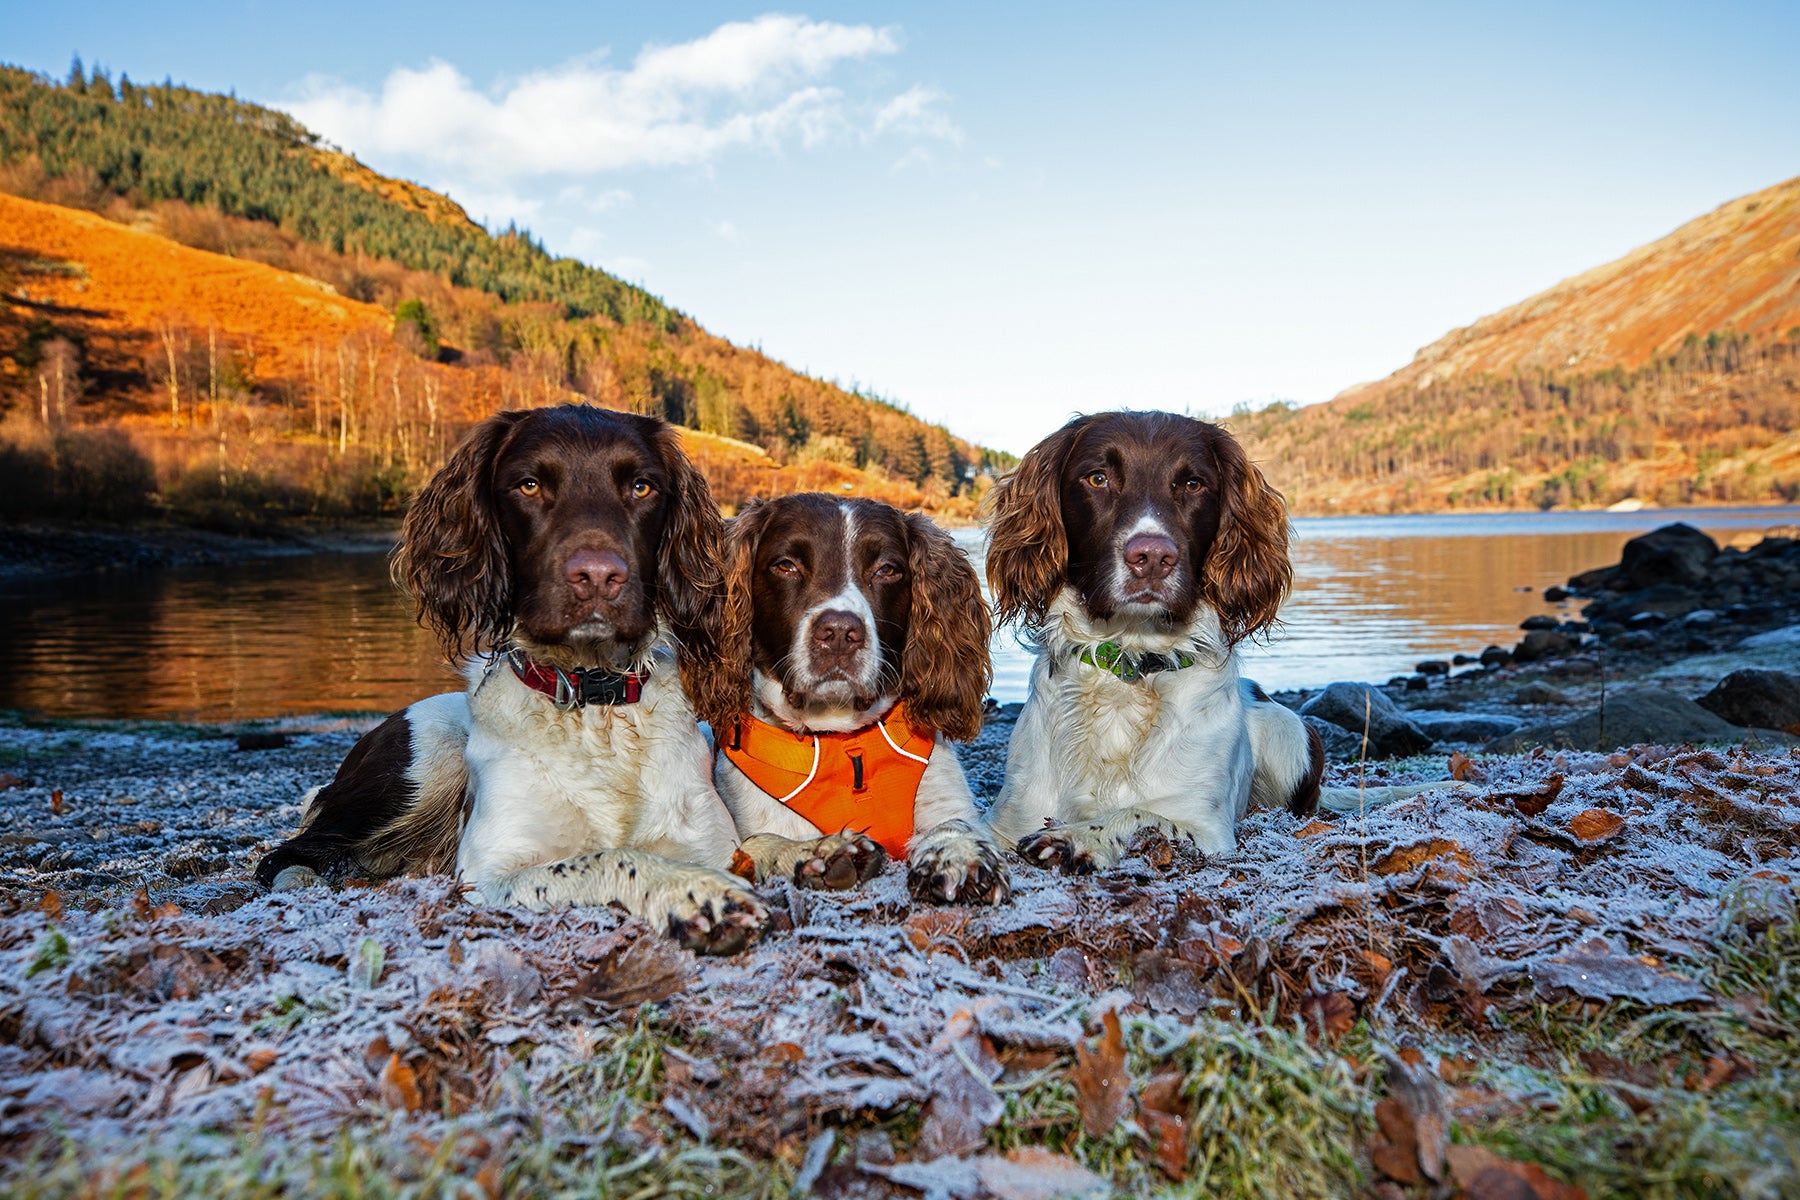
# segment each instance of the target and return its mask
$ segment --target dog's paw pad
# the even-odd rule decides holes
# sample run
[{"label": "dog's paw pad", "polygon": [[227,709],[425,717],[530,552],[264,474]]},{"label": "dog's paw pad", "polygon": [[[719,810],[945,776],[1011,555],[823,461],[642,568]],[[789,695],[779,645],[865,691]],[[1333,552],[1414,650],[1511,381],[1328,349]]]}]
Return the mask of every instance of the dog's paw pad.
[{"label": "dog's paw pad", "polygon": [[723,956],[739,953],[760,939],[768,930],[771,918],[767,909],[752,894],[732,888],[722,890],[720,894],[680,906],[670,913],[668,927],[669,935],[685,948],[697,954]]},{"label": "dog's paw pad", "polygon": [[1059,870],[1065,874],[1092,874],[1099,868],[1092,849],[1067,826],[1056,826],[1029,835],[1019,841],[1015,851],[1025,860],[1046,869]]},{"label": "dog's paw pad", "polygon": [[1010,895],[1010,880],[1005,865],[994,848],[984,843],[972,842],[966,845],[954,845],[924,849],[914,855],[908,872],[908,889],[913,898],[925,902],[947,904],[1000,904]]},{"label": "dog's paw pad", "polygon": [[887,856],[882,846],[861,833],[838,833],[821,838],[814,846],[811,855],[797,864],[794,874],[795,883],[806,888],[829,890],[844,890],[877,877],[886,866]]}]

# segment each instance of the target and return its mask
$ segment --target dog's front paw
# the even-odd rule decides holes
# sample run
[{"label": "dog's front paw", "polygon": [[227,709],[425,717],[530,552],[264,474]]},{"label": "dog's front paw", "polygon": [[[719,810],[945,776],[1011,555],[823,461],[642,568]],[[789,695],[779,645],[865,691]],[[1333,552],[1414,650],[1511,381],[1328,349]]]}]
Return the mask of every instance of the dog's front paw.
[{"label": "dog's front paw", "polygon": [[1090,874],[1117,864],[1120,849],[1097,825],[1053,825],[1022,838],[1017,845],[1016,852],[1027,861],[1046,869],[1060,870],[1064,874]]},{"label": "dog's front paw", "polygon": [[810,855],[797,863],[793,871],[794,883],[806,889],[844,890],[869,881],[879,875],[885,867],[887,859],[886,850],[879,844],[861,833],[843,832],[820,838],[811,848]]},{"label": "dog's front paw", "polygon": [[1006,900],[1010,892],[1009,874],[997,846],[960,821],[947,823],[923,838],[912,850],[908,874],[908,889],[914,899],[931,903],[958,904],[999,904]]},{"label": "dog's front paw", "polygon": [[704,876],[684,881],[688,885],[684,893],[666,905],[666,928],[670,936],[686,949],[703,955],[730,955],[738,953],[759,940],[769,928],[771,918],[767,908],[733,876],[720,872],[709,872]]}]

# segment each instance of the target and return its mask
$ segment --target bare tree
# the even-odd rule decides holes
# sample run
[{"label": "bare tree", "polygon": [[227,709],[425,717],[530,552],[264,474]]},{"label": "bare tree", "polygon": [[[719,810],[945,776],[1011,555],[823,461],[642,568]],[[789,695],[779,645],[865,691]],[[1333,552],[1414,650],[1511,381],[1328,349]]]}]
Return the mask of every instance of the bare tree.
[{"label": "bare tree", "polygon": [[79,399],[86,387],[80,375],[80,352],[71,341],[59,337],[44,344],[38,372],[41,420],[47,428],[61,428],[67,423],[68,407]]}]

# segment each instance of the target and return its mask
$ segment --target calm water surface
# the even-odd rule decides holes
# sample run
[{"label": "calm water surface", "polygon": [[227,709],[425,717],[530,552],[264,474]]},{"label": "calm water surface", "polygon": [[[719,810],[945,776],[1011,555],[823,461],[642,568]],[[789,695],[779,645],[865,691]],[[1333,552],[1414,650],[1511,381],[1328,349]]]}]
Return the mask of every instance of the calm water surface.
[{"label": "calm water surface", "polygon": [[[385,559],[377,554],[334,554],[17,586],[0,594],[0,707],[57,715],[239,719],[312,712],[385,711],[459,684],[388,580]],[[1270,688],[1318,685],[1338,679],[1380,680],[1411,670],[1415,661],[1514,642],[1523,617],[1549,611],[1540,590],[1580,571],[1614,561],[1627,538],[1673,520],[1685,520],[1724,542],[1800,520],[1800,507],[1677,511],[1299,519],[1294,526],[1295,593],[1283,613],[1284,628],[1266,645],[1246,649],[1248,673]],[[1004,702],[1024,699],[1030,661],[1009,632],[995,637],[995,695]],[[968,530],[957,536],[981,565],[982,535]]]}]

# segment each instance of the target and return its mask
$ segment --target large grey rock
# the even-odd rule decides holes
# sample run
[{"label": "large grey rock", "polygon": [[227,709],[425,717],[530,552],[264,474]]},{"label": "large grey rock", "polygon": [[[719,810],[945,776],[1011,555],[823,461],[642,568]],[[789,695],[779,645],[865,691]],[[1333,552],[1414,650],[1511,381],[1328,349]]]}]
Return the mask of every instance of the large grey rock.
[{"label": "large grey rock", "polygon": [[[1512,753],[1536,746],[1604,751],[1637,744],[1677,745],[1686,743],[1735,742],[1745,738],[1746,732],[1683,696],[1660,688],[1639,685],[1614,689],[1607,694],[1604,713],[1597,707],[1554,717],[1489,742],[1486,748],[1491,753]],[[1800,740],[1777,732],[1757,730],[1757,736],[1772,744],[1800,744]]]},{"label": "large grey rock", "polygon": [[1537,629],[1528,631],[1512,651],[1512,659],[1523,664],[1563,656],[1574,647],[1568,635],[1552,630]]},{"label": "large grey rock", "polygon": [[1318,717],[1361,738],[1365,724],[1365,702],[1371,758],[1401,757],[1425,752],[1431,748],[1432,739],[1408,719],[1407,715],[1377,686],[1361,683],[1340,682],[1331,684],[1301,707],[1300,714]]},{"label": "large grey rock", "polygon": [[1412,710],[1406,714],[1424,733],[1435,741],[1481,742],[1518,731],[1525,723],[1522,719],[1508,715],[1434,710]]},{"label": "large grey rock", "polygon": [[1319,734],[1324,746],[1326,758],[1331,761],[1342,762],[1356,762],[1361,756],[1361,736],[1316,716],[1306,715],[1301,718],[1307,725]]},{"label": "large grey rock", "polygon": [[1707,535],[1683,523],[1674,523],[1632,539],[1622,549],[1617,581],[1611,585],[1621,590],[1647,587],[1661,583],[1693,584],[1705,578],[1708,567],[1719,552],[1717,544]]},{"label": "large grey rock", "polygon": [[1784,671],[1745,667],[1729,674],[1696,703],[1736,726],[1776,729],[1800,734],[1800,677]]}]

